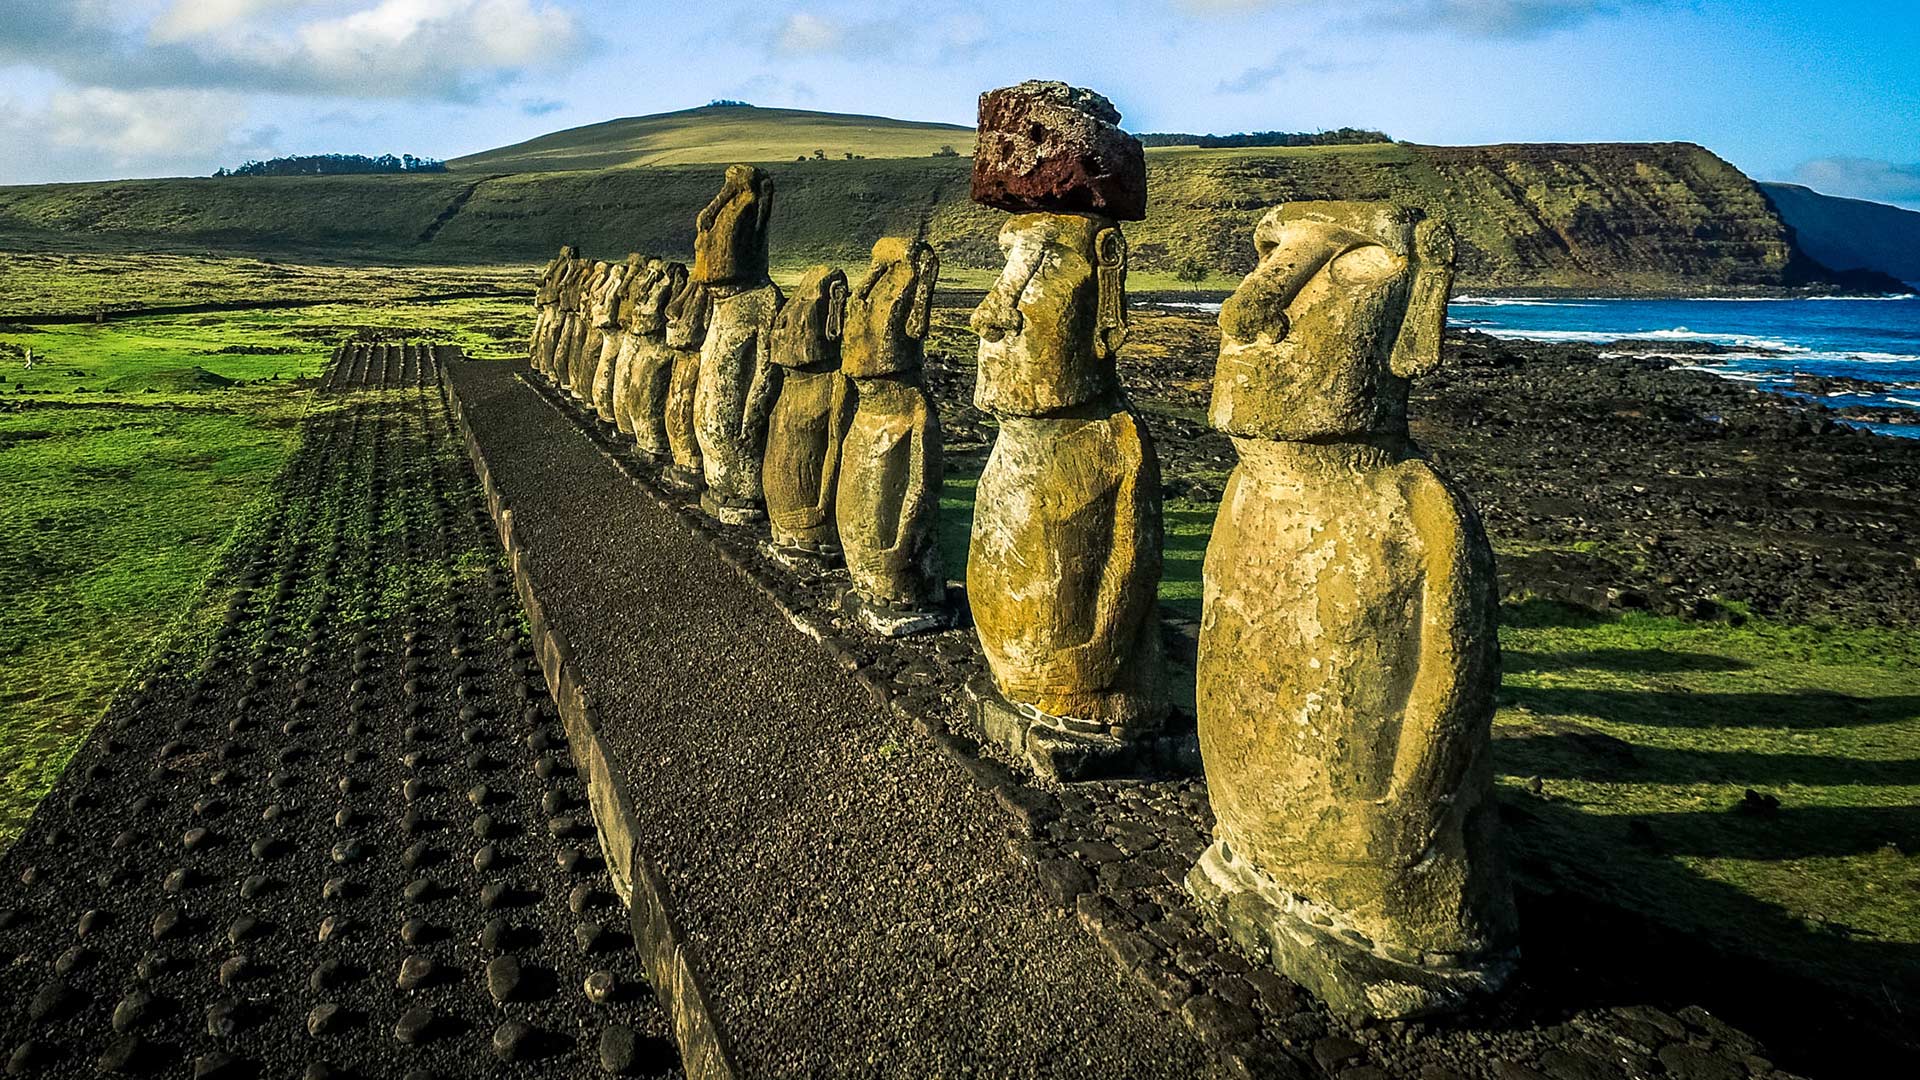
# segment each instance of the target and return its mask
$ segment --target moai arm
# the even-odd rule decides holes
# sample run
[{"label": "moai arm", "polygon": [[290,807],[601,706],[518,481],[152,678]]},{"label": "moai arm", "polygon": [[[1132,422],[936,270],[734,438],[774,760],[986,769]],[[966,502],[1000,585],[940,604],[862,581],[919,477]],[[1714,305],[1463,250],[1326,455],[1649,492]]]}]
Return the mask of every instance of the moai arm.
[{"label": "moai arm", "polygon": [[[1491,553],[1476,517],[1424,462],[1414,461],[1401,467],[1408,472],[1401,485],[1424,560],[1415,672],[1403,711],[1391,789],[1392,797],[1410,796],[1430,802],[1455,792],[1471,762],[1471,749],[1484,741],[1469,736],[1469,728],[1489,723],[1499,676],[1495,591]],[[1408,815],[1402,819],[1408,825],[1430,825],[1436,815]],[[1410,836],[1402,850],[1421,851],[1425,844]]]}]

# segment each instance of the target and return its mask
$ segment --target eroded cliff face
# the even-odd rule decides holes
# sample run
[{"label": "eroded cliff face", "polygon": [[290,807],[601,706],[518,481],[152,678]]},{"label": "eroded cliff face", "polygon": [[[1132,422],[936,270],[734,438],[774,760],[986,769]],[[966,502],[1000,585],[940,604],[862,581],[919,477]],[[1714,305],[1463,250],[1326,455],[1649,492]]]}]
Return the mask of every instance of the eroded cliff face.
[{"label": "eroded cliff face", "polygon": [[1415,205],[1452,223],[1459,240],[1459,278],[1462,289],[1564,288],[1610,291],[1697,291],[1701,289],[1795,286],[1821,276],[1794,247],[1792,234],[1751,179],[1712,153],[1690,143],[1655,144],[1540,144],[1473,147],[1381,146],[1264,157],[1169,154],[1155,158],[1150,219],[1131,232],[1138,265],[1171,269],[1190,257],[1237,274],[1250,267],[1254,254],[1240,241],[1267,206],[1295,199],[1394,200]]}]

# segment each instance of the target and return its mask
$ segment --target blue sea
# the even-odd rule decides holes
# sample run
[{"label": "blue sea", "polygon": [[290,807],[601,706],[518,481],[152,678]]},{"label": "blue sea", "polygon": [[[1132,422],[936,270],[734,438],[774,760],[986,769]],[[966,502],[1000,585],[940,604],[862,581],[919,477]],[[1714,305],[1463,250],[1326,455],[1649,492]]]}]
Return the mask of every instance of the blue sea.
[{"label": "blue sea", "polygon": [[[1873,298],[1734,299],[1647,300],[1621,299],[1538,299],[1455,297],[1450,306],[1451,323],[1507,339],[1596,344],[1603,355],[1662,356],[1692,368],[1794,396],[1811,397],[1795,387],[1795,375],[1841,376],[1876,384],[1870,392],[1835,392],[1818,398],[1829,406],[1868,405],[1912,411],[1912,424],[1858,424],[1886,434],[1920,438],[1920,295]],[[1697,356],[1661,345],[1709,342],[1733,351]]]}]

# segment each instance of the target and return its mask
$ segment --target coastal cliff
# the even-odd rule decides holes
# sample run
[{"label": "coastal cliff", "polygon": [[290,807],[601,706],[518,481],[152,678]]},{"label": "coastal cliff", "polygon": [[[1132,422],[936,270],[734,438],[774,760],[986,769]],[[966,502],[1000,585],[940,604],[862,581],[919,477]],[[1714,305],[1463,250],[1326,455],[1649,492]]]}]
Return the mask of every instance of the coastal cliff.
[{"label": "coastal cliff", "polygon": [[[1836,275],[1796,244],[1794,231],[1757,184],[1719,157],[1690,143],[1432,147],[1401,144],[1290,148],[1158,148],[1149,153],[1151,203],[1147,220],[1127,225],[1136,270],[1173,272],[1206,268],[1222,286],[1251,268],[1251,227],[1268,206],[1299,199],[1393,199],[1419,206],[1451,222],[1459,237],[1460,290],[1551,291],[1678,295],[1844,285],[1869,290],[1891,279]],[[564,241],[598,253],[690,251],[693,219],[711,192],[716,165],[683,164],[557,171],[375,176],[171,179],[0,188],[0,247],[49,249],[222,250],[369,261],[496,262],[541,259]],[[991,268],[1001,261],[994,236],[1002,216],[968,202],[967,157],[787,161],[766,166],[778,192],[771,244],[779,264],[859,263],[882,234],[924,234],[952,268]]]}]

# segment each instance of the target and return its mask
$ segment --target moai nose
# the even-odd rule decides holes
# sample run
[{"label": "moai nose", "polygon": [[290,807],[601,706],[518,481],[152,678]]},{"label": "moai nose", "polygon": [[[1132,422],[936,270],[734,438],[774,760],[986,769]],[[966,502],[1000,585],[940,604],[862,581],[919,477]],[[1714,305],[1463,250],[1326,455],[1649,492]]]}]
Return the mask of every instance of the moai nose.
[{"label": "moai nose", "polygon": [[992,293],[970,315],[969,326],[976,335],[989,343],[998,342],[1008,335],[1019,331],[1022,317],[1015,306],[1001,301]]},{"label": "moai nose", "polygon": [[1284,311],[1293,291],[1286,287],[1286,283],[1269,274],[1257,272],[1243,281],[1241,287],[1223,303],[1218,321],[1223,333],[1234,341],[1251,342],[1265,335],[1269,340],[1277,341],[1284,337],[1288,329],[1288,319]]}]

